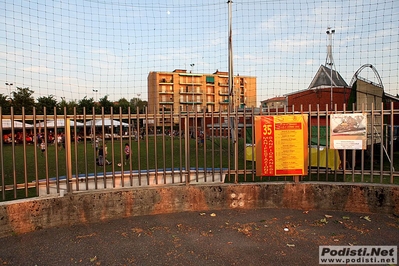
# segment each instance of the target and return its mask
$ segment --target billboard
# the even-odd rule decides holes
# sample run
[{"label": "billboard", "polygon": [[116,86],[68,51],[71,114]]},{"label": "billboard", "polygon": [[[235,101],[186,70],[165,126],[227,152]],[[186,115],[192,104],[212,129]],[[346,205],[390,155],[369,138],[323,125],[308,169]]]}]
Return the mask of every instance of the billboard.
[{"label": "billboard", "polygon": [[256,174],[259,176],[298,176],[307,174],[308,160],[308,116],[303,114],[296,115],[255,116],[255,128],[256,164]]}]

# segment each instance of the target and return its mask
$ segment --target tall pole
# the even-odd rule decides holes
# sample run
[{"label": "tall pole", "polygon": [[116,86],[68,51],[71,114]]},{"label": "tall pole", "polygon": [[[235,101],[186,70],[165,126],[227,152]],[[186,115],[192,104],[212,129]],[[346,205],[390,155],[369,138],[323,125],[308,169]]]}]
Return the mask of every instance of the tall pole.
[{"label": "tall pole", "polygon": [[189,65],[191,66],[191,72],[190,70],[191,75],[192,91],[192,108],[193,112],[195,110],[195,106],[193,105],[195,105],[194,100],[195,97],[194,92],[194,87],[193,72],[193,67],[196,65],[193,63]]},{"label": "tall pole", "polygon": [[[229,113],[231,114],[235,108],[234,87],[233,61],[233,57],[232,36],[232,0],[228,0],[228,14],[229,12],[228,18],[229,22],[228,47],[228,76],[229,98]],[[238,141],[236,141],[235,130],[234,115],[230,119],[231,123],[230,124],[231,128],[230,133],[231,131],[231,137],[232,143],[234,147],[234,170],[237,171],[238,168]],[[235,182],[237,182],[237,176],[236,171],[234,175]]]},{"label": "tall pole", "polygon": [[332,53],[332,36],[335,32],[335,30],[330,27],[328,27],[326,32],[328,36],[329,42],[329,43],[327,46],[327,52],[326,65],[329,65],[330,69],[330,110],[334,109],[333,108],[333,76],[332,78],[333,71],[333,67],[334,63]]},{"label": "tall pole", "polygon": [[231,111],[234,107],[234,85],[233,78],[234,80],[233,69],[233,58],[232,37],[232,1],[228,0],[228,18],[229,22],[228,49],[228,77],[229,97],[229,102],[230,109]]},{"label": "tall pole", "polygon": [[97,97],[98,89],[93,89],[93,93],[94,92],[96,97],[95,98],[96,104],[97,102]]}]

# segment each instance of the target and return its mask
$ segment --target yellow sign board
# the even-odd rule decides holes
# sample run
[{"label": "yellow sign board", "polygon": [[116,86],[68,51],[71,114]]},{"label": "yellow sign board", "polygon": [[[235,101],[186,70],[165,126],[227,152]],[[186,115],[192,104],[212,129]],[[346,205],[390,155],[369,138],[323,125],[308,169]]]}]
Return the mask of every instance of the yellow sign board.
[{"label": "yellow sign board", "polygon": [[256,167],[256,174],[259,176],[291,176],[306,175],[308,163],[308,116],[301,114],[297,115],[255,116],[255,136],[256,156],[257,160]]}]

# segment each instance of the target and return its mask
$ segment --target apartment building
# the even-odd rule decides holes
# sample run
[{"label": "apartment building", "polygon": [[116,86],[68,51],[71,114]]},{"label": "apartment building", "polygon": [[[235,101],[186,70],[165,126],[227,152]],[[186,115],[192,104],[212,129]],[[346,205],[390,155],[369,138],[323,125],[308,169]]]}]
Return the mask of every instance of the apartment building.
[{"label": "apartment building", "polygon": [[227,112],[231,100],[234,108],[252,107],[256,107],[256,77],[244,76],[237,74],[234,78],[234,92],[232,98],[229,93],[228,80],[228,73],[217,71],[212,74],[191,73],[186,70],[177,69],[172,72],[150,72],[148,76],[148,112],[162,114],[174,114],[192,112]]}]

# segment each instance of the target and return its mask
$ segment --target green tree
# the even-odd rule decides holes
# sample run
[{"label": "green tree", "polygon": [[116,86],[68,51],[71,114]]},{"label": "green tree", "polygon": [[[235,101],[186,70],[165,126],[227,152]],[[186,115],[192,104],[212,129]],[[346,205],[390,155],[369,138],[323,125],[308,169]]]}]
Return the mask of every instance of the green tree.
[{"label": "green tree", "polygon": [[62,115],[64,115],[64,109],[66,109],[66,114],[72,115],[73,113],[74,115],[74,110],[75,106],[77,109],[78,105],[78,104],[76,100],[72,100],[69,102],[66,101],[64,97],[61,97],[62,101],[58,104],[59,106],[57,113],[57,114]]},{"label": "green tree", "polygon": [[110,101],[108,99],[108,95],[103,96],[105,97],[99,99],[100,108],[101,107],[105,108],[104,109],[104,113],[106,114],[110,114],[111,112],[111,108],[115,107],[114,106],[114,104]]},{"label": "green tree", "polygon": [[5,115],[10,114],[10,109],[11,105],[10,100],[8,96],[9,95],[4,94],[0,94],[0,106],[2,110],[2,114]]},{"label": "green tree", "polygon": [[48,96],[44,96],[37,98],[36,109],[37,107],[37,114],[44,114],[44,107],[46,107],[46,114],[54,114],[54,107],[56,107],[57,113],[59,113],[58,108],[59,110],[59,107],[54,95],[50,95]]},{"label": "green tree", "polygon": [[78,110],[76,111],[78,114],[79,104],[76,100],[72,100],[68,102],[67,105],[67,114],[72,114],[70,115],[74,114],[74,108],[75,108]]},{"label": "green tree", "polygon": [[83,109],[85,109],[87,115],[89,112],[89,114],[92,113],[92,109],[95,105],[94,99],[92,98],[87,98],[87,96],[86,95],[83,99],[78,101],[77,113],[79,114],[83,114]]},{"label": "green tree", "polygon": [[124,98],[121,98],[115,106],[115,110],[114,111],[115,113],[119,113],[119,109],[121,109],[122,114],[128,114],[129,109],[130,105],[130,102]]},{"label": "green tree", "polygon": [[143,101],[139,98],[133,98],[130,100],[131,108],[131,112],[133,113],[137,113],[137,106],[139,109],[139,113],[144,113],[146,105],[147,106],[148,106],[148,102],[147,101]]},{"label": "green tree", "polygon": [[14,114],[22,114],[22,109],[24,106],[25,110],[25,114],[33,114],[33,109],[35,105],[35,101],[32,95],[33,95],[34,91],[29,89],[28,87],[24,88],[18,87],[15,89],[17,90],[12,92],[12,105],[14,109]]}]

